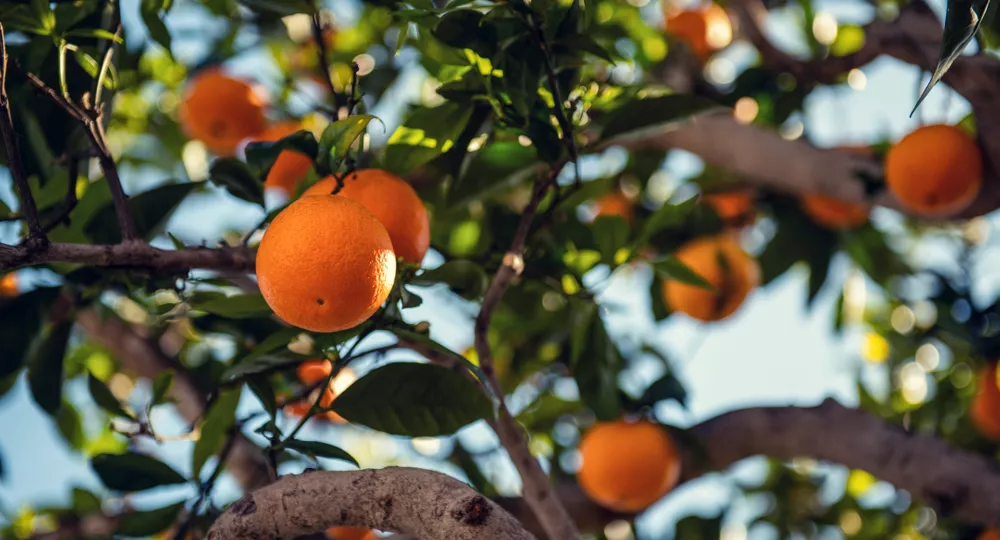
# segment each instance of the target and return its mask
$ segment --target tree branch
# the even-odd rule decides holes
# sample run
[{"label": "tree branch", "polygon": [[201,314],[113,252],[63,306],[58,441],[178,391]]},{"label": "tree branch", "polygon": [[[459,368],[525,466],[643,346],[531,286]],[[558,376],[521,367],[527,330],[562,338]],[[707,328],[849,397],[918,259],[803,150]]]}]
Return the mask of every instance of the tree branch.
[{"label": "tree branch", "polygon": [[230,506],[214,524],[208,535],[209,540],[223,540],[249,538],[292,538],[337,526],[365,527],[408,534],[424,540],[526,540],[534,538],[520,523],[500,507],[465,484],[441,473],[416,468],[391,467],[377,470],[308,472],[301,475],[286,476],[274,483],[247,495]]},{"label": "tree branch", "polygon": [[0,271],[14,270],[21,267],[53,262],[75,263],[89,266],[145,268],[167,272],[185,272],[191,269],[203,269],[225,271],[252,272],[254,268],[254,252],[246,249],[230,247],[210,248],[191,248],[179,250],[164,250],[141,243],[134,242],[112,245],[99,245],[55,243],[34,249],[23,246],[10,246],[0,245]]}]

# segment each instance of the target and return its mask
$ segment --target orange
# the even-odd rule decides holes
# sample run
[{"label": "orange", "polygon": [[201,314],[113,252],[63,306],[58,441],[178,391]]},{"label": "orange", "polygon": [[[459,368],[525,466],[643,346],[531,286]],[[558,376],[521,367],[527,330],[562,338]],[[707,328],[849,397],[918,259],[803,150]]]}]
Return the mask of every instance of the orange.
[{"label": "orange", "polygon": [[[264,184],[266,188],[279,189],[289,194],[295,191],[297,186],[310,172],[312,165],[312,160],[307,156],[293,150],[284,150],[279,155],[269,172]],[[292,120],[275,124],[254,140],[257,141],[277,141],[302,129],[301,124]]]},{"label": "orange", "polygon": [[334,527],[327,530],[327,535],[333,540],[374,540],[377,538],[374,532],[370,529],[358,527]]},{"label": "orange", "polygon": [[715,211],[722,220],[725,226],[731,228],[740,228],[752,224],[756,218],[753,197],[749,191],[732,191],[730,192],[707,193],[702,195],[702,200]]},{"label": "orange", "polygon": [[310,411],[312,404],[307,398],[299,401],[287,404],[283,408],[284,412],[290,416],[299,417],[303,417]]},{"label": "orange", "polygon": [[661,498],[678,483],[681,467],[679,452],[671,438],[662,428],[647,421],[631,422],[618,420],[613,422],[599,423],[590,428],[584,435],[579,446],[582,464],[577,474],[577,481],[589,498],[603,506],[619,512],[637,512],[646,508]]},{"label": "orange", "polygon": [[833,198],[821,195],[805,195],[800,200],[802,208],[814,222],[829,229],[836,230],[852,229],[860,226],[867,222],[869,212],[866,206],[849,203]]},{"label": "orange", "polygon": [[[412,186],[400,177],[380,169],[365,169],[353,172],[344,179],[344,186],[338,194],[358,202],[366,208],[382,222],[389,234],[396,256],[409,263],[418,264],[422,261],[430,245],[430,227],[428,215],[423,203]],[[335,185],[335,178],[329,177],[322,180],[307,190],[303,196],[331,193]]]},{"label": "orange", "polygon": [[713,3],[705,5],[699,9],[694,9],[679,11],[672,10],[664,0],[664,13],[667,31],[688,46],[700,59],[705,60],[711,53],[727,46],[731,43],[733,35],[732,26],[728,15],[723,8]]},{"label": "orange", "polygon": [[733,314],[742,304],[751,290],[759,284],[760,274],[758,263],[743,251],[735,239],[725,235],[695,239],[680,247],[674,255],[682,262],[712,285],[714,289],[701,288],[674,280],[665,280],[663,284],[664,300],[670,309],[683,313],[692,318],[706,322],[722,320]]},{"label": "orange", "polygon": [[180,104],[179,113],[181,127],[189,137],[202,141],[211,152],[222,156],[232,156],[241,141],[262,134],[267,127],[263,101],[245,81],[229,77],[217,68],[210,68],[196,75],[188,83]]},{"label": "orange", "polygon": [[996,368],[996,364],[991,364],[981,370],[977,382],[977,391],[969,411],[970,419],[979,432],[985,437],[1000,442],[1000,387],[998,383]]},{"label": "orange", "polygon": [[0,297],[10,297],[18,295],[19,291],[19,281],[16,273],[12,272],[0,277]]},{"label": "orange", "polygon": [[904,207],[913,213],[927,217],[948,217],[966,208],[978,195],[983,179],[983,166],[981,152],[975,141],[962,128],[946,125],[933,125],[919,128],[904,137],[889,150],[885,157],[885,174],[887,187]]},{"label": "orange", "polygon": [[329,361],[322,359],[316,359],[303,362],[296,368],[296,375],[301,382],[307,385],[312,385],[320,382],[328,377],[332,371],[332,367]]},{"label": "orange", "polygon": [[1000,529],[987,529],[982,532],[977,538],[977,540],[1000,540]]},{"label": "orange", "polygon": [[395,278],[396,262],[388,233],[375,216],[361,205],[345,197],[322,195],[301,198],[281,211],[264,233],[256,257],[256,270],[262,295],[275,314],[290,325],[317,332],[334,332],[354,327],[372,316],[388,296]]},{"label": "orange", "polygon": [[603,216],[622,216],[626,221],[631,222],[633,218],[633,209],[631,201],[625,195],[619,191],[615,191],[604,195],[596,200],[596,213],[595,218]]}]

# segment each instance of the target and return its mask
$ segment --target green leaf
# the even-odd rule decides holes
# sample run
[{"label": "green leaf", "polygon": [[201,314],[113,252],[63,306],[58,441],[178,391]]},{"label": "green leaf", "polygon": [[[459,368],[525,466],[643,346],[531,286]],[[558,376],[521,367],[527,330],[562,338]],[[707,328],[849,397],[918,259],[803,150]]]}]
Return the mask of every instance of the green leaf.
[{"label": "green leaf", "polygon": [[261,403],[263,407],[272,418],[277,412],[277,402],[274,390],[268,378],[263,375],[251,375],[246,378],[246,382],[248,386]]},{"label": "green leaf", "polygon": [[645,222],[641,233],[635,243],[638,246],[646,243],[651,238],[658,233],[666,229],[671,229],[680,228],[686,221],[693,211],[697,206],[697,198],[693,197],[676,204],[664,204],[651,215]]},{"label": "green leaf", "polygon": [[166,14],[165,8],[169,8],[171,1],[167,0],[142,0],[140,7],[140,14],[145,25],[152,39],[166,50],[167,53],[172,56],[171,47],[171,36],[163,20]]},{"label": "green leaf", "polygon": [[265,355],[252,358],[253,359],[243,361],[227,369],[222,375],[222,381],[232,381],[248,375],[265,371],[280,369],[286,366],[295,365],[303,361],[304,357],[300,355],[283,354],[281,355]]},{"label": "green leaf", "polygon": [[601,136],[601,144],[617,144],[633,138],[642,138],[652,133],[663,133],[684,125],[693,116],[721,108],[714,102],[704,97],[682,94],[671,94],[657,97],[633,99],[610,112],[605,120]]},{"label": "green leaf", "polygon": [[602,256],[602,262],[616,267],[616,255],[620,249],[627,248],[630,229],[628,222],[620,216],[600,216],[593,222],[591,229],[595,243]]},{"label": "green leaf", "polygon": [[144,490],[166,485],[173,485],[185,483],[186,479],[171,467],[156,459],[146,455],[134,453],[125,454],[101,454],[94,456],[91,460],[91,467],[105,486],[112,490],[130,492]]},{"label": "green leaf", "polygon": [[399,127],[388,140],[383,165],[385,169],[396,174],[407,174],[437,157],[450,150],[468,123],[473,108],[461,103],[447,102],[437,107],[418,109],[410,115],[405,124]]},{"label": "green leaf", "polygon": [[560,46],[571,52],[582,51],[593,55],[610,63],[614,63],[615,59],[609,51],[601,45],[590,35],[578,34],[572,34],[559,39],[553,46],[557,51]]},{"label": "green leaf", "polygon": [[3,344],[3,352],[0,356],[0,379],[6,379],[19,371],[27,363],[29,349],[43,327],[44,315],[61,290],[55,287],[37,289],[8,299],[0,299],[0,344]]},{"label": "green leaf", "polygon": [[174,370],[165,370],[158,374],[152,385],[152,398],[151,403],[154,405],[163,403],[172,385],[174,377]]},{"label": "green leaf", "polygon": [[213,161],[209,171],[209,176],[212,183],[224,188],[231,194],[241,199],[264,207],[263,184],[253,173],[248,165],[235,158],[219,158]]},{"label": "green leaf", "polygon": [[477,11],[469,9],[458,9],[444,14],[431,32],[438,40],[447,45],[461,49],[471,49],[481,56],[489,58],[496,52],[497,35],[496,30],[492,25],[484,22],[483,14]]},{"label": "green leaf", "polygon": [[135,420],[135,418],[123,408],[121,404],[106,385],[92,374],[88,372],[88,388],[91,396],[98,405],[110,413],[114,415],[120,416],[128,419]]},{"label": "green leaf", "polygon": [[464,205],[471,201],[481,199],[492,192],[513,186],[531,176],[541,164],[538,159],[535,150],[529,146],[524,146],[516,141],[503,141],[486,145],[475,153],[458,179],[450,186],[448,194],[448,204],[456,207]]},{"label": "green leaf", "polygon": [[308,441],[294,439],[283,442],[286,448],[314,457],[319,457],[339,460],[348,462],[356,466],[360,467],[357,461],[349,453],[338,447],[325,443],[317,441]]},{"label": "green leaf", "polygon": [[184,501],[158,509],[145,511],[135,511],[122,514],[118,521],[117,534],[133,537],[146,537],[155,535],[167,529],[174,523],[185,506]]},{"label": "green leaf", "polygon": [[385,433],[416,437],[450,435],[462,427],[480,419],[490,417],[493,411],[491,402],[479,387],[459,373],[438,365],[408,363],[396,363],[380,367],[355,382],[333,402],[332,409],[350,422],[360,424]]},{"label": "green leaf", "polygon": [[724,514],[720,514],[713,518],[704,518],[696,516],[688,516],[680,520],[676,523],[673,538],[680,540],[716,540],[722,536],[722,523]]},{"label": "green leaf", "polygon": [[445,282],[451,291],[468,300],[474,300],[480,297],[485,291],[489,283],[489,279],[484,269],[478,264],[471,261],[458,259],[447,262],[433,269],[425,270],[417,277],[411,280],[411,284],[419,286],[428,286]]},{"label": "green leaf", "polygon": [[937,65],[930,79],[919,97],[910,114],[911,118],[916,110],[932,89],[944,76],[978,31],[991,0],[948,0],[941,48]]},{"label": "green leaf", "polygon": [[608,421],[618,418],[623,410],[618,390],[617,377],[623,363],[620,353],[608,334],[603,321],[598,313],[598,306],[591,302],[574,300],[570,342],[571,369],[578,386],[582,401],[593,410],[599,420]]},{"label": "green leaf", "polygon": [[315,4],[307,0],[238,0],[239,3],[256,12],[284,16],[293,15],[303,13],[312,15],[315,11]]},{"label": "green leaf", "polygon": [[[186,197],[196,188],[198,184],[189,182],[168,184],[138,194],[130,198],[129,203],[138,233],[146,240],[150,240],[160,233],[171,215]],[[86,234],[96,243],[114,244],[121,241],[120,231],[113,205],[109,203],[96,212],[85,228]]]},{"label": "green leaf", "polygon": [[72,403],[64,400],[56,418],[57,427],[60,433],[69,446],[75,450],[82,450],[86,442],[86,438],[84,433],[80,415]]},{"label": "green leaf", "polygon": [[107,30],[97,28],[91,29],[85,29],[81,28],[68,31],[65,35],[69,37],[77,37],[94,38],[114,41],[115,43],[124,44],[124,40],[122,38]]},{"label": "green leaf", "polygon": [[658,402],[671,399],[675,400],[684,407],[686,405],[687,395],[686,390],[679,380],[670,372],[655,381],[646,389],[642,396],[637,402],[637,406],[647,406],[652,407]]},{"label": "green leaf", "polygon": [[547,432],[551,430],[559,419],[567,415],[578,413],[582,410],[583,406],[579,401],[568,401],[549,393],[545,393],[516,417],[518,423],[535,432]]},{"label": "green leaf", "polygon": [[261,341],[245,356],[240,361],[240,363],[246,362],[262,356],[286,345],[297,336],[302,333],[302,330],[297,328],[282,328]]},{"label": "green leaf", "polygon": [[318,146],[313,134],[309,131],[301,130],[275,141],[257,141],[247,144],[245,151],[246,161],[252,174],[257,178],[266,178],[270,170],[281,153],[286,150],[303,154],[312,160],[316,159]]},{"label": "green leaf", "polygon": [[663,259],[653,263],[653,268],[662,278],[676,281],[705,289],[714,290],[714,286],[674,256],[668,256]]},{"label": "green leaf", "polygon": [[329,171],[335,171],[346,158],[353,143],[362,136],[372,120],[377,120],[377,117],[370,115],[354,115],[334,122],[327,126],[322,133],[318,146],[317,159],[326,166]]},{"label": "green leaf", "polygon": [[271,315],[271,310],[262,295],[248,294],[246,295],[237,295],[212,299],[205,302],[192,302],[191,307],[194,309],[233,319],[242,319],[266,317]]},{"label": "green leaf", "polygon": [[57,417],[62,400],[62,393],[64,360],[73,323],[72,319],[49,325],[41,337],[42,341],[37,344],[28,365],[28,380],[30,389],[36,403],[51,416]]},{"label": "green leaf", "polygon": [[192,455],[192,472],[197,477],[205,463],[211,456],[215,455],[220,451],[236,421],[236,410],[242,391],[242,386],[221,392],[215,402],[207,413],[200,429],[200,436],[194,447]]}]

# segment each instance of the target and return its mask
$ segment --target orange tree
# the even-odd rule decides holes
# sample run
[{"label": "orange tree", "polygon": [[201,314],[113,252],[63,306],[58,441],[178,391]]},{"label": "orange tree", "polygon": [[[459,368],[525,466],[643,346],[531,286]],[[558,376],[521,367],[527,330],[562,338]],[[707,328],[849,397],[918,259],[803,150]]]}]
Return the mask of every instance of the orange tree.
[{"label": "orange tree", "polygon": [[[731,0],[710,4],[607,0],[239,0],[145,0],[126,18],[116,0],[6,2],[0,6],[0,130],[9,196],[0,207],[0,392],[22,382],[104,487],[72,490],[71,503],[50,509],[3,503],[4,538],[373,538],[376,530],[430,539],[628,537],[718,538],[725,515],[684,517],[664,530],[634,520],[677,487],[756,455],[767,457],[760,481],[735,483],[732,499],[763,500],[751,520],[783,537],[993,538],[1000,523],[998,306],[975,295],[984,216],[1000,206],[995,156],[1000,154],[1000,61],[988,54],[960,55],[974,37],[983,52],[997,42],[985,1],[950,0],[944,24],[923,0],[884,1],[864,26],[842,25],[838,40],[823,39],[812,2]],[[827,400],[818,406],[738,409],[693,425],[667,426],[656,413],[658,403],[686,404],[687,390],[663,352],[609,332],[598,293],[608,272],[647,268],[649,308],[633,317],[688,318],[708,328],[738,313],[749,297],[794,267],[807,267],[810,304],[830,278],[831,263],[845,258],[855,271],[837,302],[835,332],[865,331],[864,357],[875,364],[858,374],[858,409]],[[815,89],[833,85],[883,55],[930,73],[963,98],[973,111],[959,126],[931,126],[863,148],[822,148],[778,133]],[[448,442],[426,468],[392,467],[393,459],[362,459],[333,443],[338,429]],[[799,11],[809,56],[795,57],[771,42],[762,21],[774,9]],[[668,155],[680,149],[702,158],[705,170],[669,197],[653,182]],[[737,41],[754,47],[759,59],[726,85],[705,77],[705,63]],[[511,471],[498,475],[454,434],[472,423],[493,431]],[[903,252],[924,239],[948,243],[958,264],[940,268]],[[658,377],[635,389],[621,375],[650,358],[662,359]],[[176,208],[200,204],[192,238],[170,232]],[[252,222],[229,232],[211,226],[222,200]],[[165,504],[142,497],[163,486],[188,486]],[[612,171],[593,164],[606,151],[628,156]],[[891,498],[865,495],[877,478],[893,486]],[[399,98],[416,80],[427,86],[412,104]],[[216,32],[183,32],[184,25],[207,21]],[[845,489],[823,488],[829,478],[847,476]],[[173,433],[157,419],[165,416],[185,424]],[[517,495],[501,484],[519,478]],[[227,477],[241,494],[219,487]],[[867,219],[874,206],[887,221]],[[7,471],[30,465],[4,460]]]}]

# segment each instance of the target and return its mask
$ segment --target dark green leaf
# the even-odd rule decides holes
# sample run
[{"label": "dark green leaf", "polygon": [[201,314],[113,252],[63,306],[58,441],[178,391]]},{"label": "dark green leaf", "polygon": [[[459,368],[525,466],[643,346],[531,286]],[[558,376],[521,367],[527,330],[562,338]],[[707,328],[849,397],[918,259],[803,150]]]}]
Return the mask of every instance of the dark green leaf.
[{"label": "dark green leaf", "polygon": [[937,65],[933,74],[918,99],[910,115],[912,115],[932,89],[944,76],[978,31],[991,0],[948,0],[941,48]]},{"label": "dark green leaf", "polygon": [[412,113],[404,125],[399,127],[389,139],[383,165],[385,169],[398,174],[407,174],[451,149],[455,142],[466,126],[472,113],[473,108],[461,103],[448,102],[435,108],[421,108]]},{"label": "dark green leaf", "polygon": [[118,522],[118,534],[133,537],[146,537],[155,535],[167,529],[176,521],[180,513],[184,508],[184,503],[180,502],[166,507],[147,511],[135,511],[122,514]]},{"label": "dark green leaf", "polygon": [[253,359],[243,361],[231,367],[224,372],[222,376],[222,380],[227,381],[235,380],[247,375],[298,364],[305,358],[301,356],[288,354],[286,355],[266,355],[254,357]]},{"label": "dark green leaf", "polygon": [[652,383],[637,402],[639,406],[652,406],[661,401],[671,399],[675,400],[683,406],[686,405],[687,393],[684,387],[678,379],[672,374],[668,373]]},{"label": "dark green leaf", "polygon": [[569,35],[559,39],[555,45],[564,47],[570,51],[581,51],[589,53],[597,57],[610,63],[614,63],[615,60],[611,53],[601,45],[590,35],[574,34],[576,35]]},{"label": "dark green leaf", "polygon": [[293,15],[302,13],[311,14],[315,12],[315,4],[307,0],[238,0],[240,4],[245,6],[253,11],[260,13],[268,13],[283,16]]},{"label": "dark green leaf", "polygon": [[356,466],[360,467],[355,458],[341,448],[325,443],[317,441],[308,441],[292,439],[283,443],[285,447],[313,457],[327,458],[340,460],[348,462]]},{"label": "dark green leaf", "polygon": [[[196,187],[197,183],[183,183],[167,184],[131,197],[129,201],[137,230],[142,238],[149,240],[159,234],[173,212]],[[113,205],[109,203],[97,211],[85,229],[87,235],[96,243],[113,244],[121,241],[120,231]]]},{"label": "dark green leaf", "polygon": [[676,540],[716,540],[721,537],[721,532],[723,513],[713,518],[703,518],[696,516],[688,516],[678,521],[675,527],[675,531],[673,537]]},{"label": "dark green leaf", "polygon": [[156,459],[146,455],[134,453],[125,454],[101,454],[94,456],[91,460],[91,466],[106,487],[113,490],[130,492],[144,490],[166,485],[173,485],[185,483],[186,479],[171,467]]},{"label": "dark green leaf", "polygon": [[427,286],[442,283],[446,283],[451,291],[468,300],[473,300],[480,297],[485,291],[489,283],[485,270],[478,264],[471,261],[458,259],[447,262],[438,267],[424,271],[410,282],[414,285]]},{"label": "dark green leaf", "polygon": [[466,425],[492,415],[492,404],[480,387],[457,372],[437,365],[406,363],[395,363],[378,368],[355,382],[334,401],[332,409],[349,421],[391,434],[417,437],[449,435]]},{"label": "dark green leaf", "polygon": [[249,361],[286,346],[293,339],[298,335],[302,333],[301,329],[293,328],[282,328],[261,341],[245,356],[240,361],[240,363]]},{"label": "dark green leaf", "polygon": [[151,38],[166,50],[168,54],[172,55],[171,50],[171,36],[163,20],[165,13],[164,7],[170,8],[171,2],[162,0],[142,0],[140,7],[140,13],[144,23],[146,26]]},{"label": "dark green leaf", "polygon": [[90,491],[75,486],[72,490],[72,509],[80,515],[90,514],[101,511],[102,505],[102,501],[97,495]]},{"label": "dark green leaf", "polygon": [[604,144],[609,144],[613,140],[617,144],[627,139],[644,137],[653,132],[662,133],[680,127],[693,116],[719,108],[718,104],[703,97],[683,94],[672,94],[663,96],[632,100],[613,110],[604,121],[604,127],[601,133],[601,139]]},{"label": "dark green leaf", "polygon": [[676,204],[664,204],[658,209],[645,221],[642,232],[636,242],[637,245],[645,244],[652,237],[663,230],[679,228],[684,224],[693,211],[697,206],[697,199],[693,197]]},{"label": "dark green leaf", "polygon": [[202,303],[191,302],[191,308],[232,319],[242,319],[264,317],[271,315],[271,309],[261,295],[246,294],[248,295],[237,295],[212,299]]},{"label": "dark green leaf", "polygon": [[246,161],[251,173],[257,178],[266,178],[270,170],[281,153],[286,150],[303,154],[312,160],[316,159],[318,146],[313,134],[309,131],[301,130],[275,141],[257,141],[247,144],[245,151]]},{"label": "dark green leaf", "polygon": [[121,404],[106,385],[92,374],[88,372],[88,386],[91,396],[97,404],[111,414],[134,420],[134,417],[123,408]]},{"label": "dark green leaf", "polygon": [[78,451],[83,449],[86,440],[80,415],[74,406],[68,401],[64,400],[56,418],[57,428],[64,439],[71,448]]},{"label": "dark green leaf", "polygon": [[486,145],[474,155],[461,175],[450,187],[448,195],[449,205],[460,206],[472,201],[480,199],[493,191],[510,187],[524,180],[532,175],[540,164],[534,149],[514,141],[503,141]]},{"label": "dark green leaf", "polygon": [[593,222],[591,229],[595,243],[602,256],[602,262],[616,267],[616,255],[620,249],[627,248],[630,229],[627,221],[620,216],[600,216]]},{"label": "dark green leaf", "polygon": [[621,415],[622,407],[617,384],[618,373],[622,366],[622,358],[616,346],[608,335],[603,321],[598,313],[598,306],[590,302],[575,300],[572,312],[572,319],[570,351],[571,359],[571,370],[579,388],[582,401],[593,410],[599,420],[613,420]]},{"label": "dark green leaf", "polygon": [[263,184],[253,173],[248,165],[235,158],[220,158],[213,161],[209,172],[210,180],[215,184],[224,188],[233,195],[249,202],[264,206],[263,189]]},{"label": "dark green leaf", "polygon": [[662,278],[672,280],[702,288],[713,290],[715,288],[700,275],[693,271],[689,267],[674,256],[668,256],[663,259],[653,263],[653,268]]},{"label": "dark green leaf", "polygon": [[28,379],[30,390],[37,404],[51,416],[57,417],[62,399],[62,392],[64,360],[68,342],[73,325],[73,320],[66,320],[48,326],[41,337],[41,342],[37,344],[28,365]]},{"label": "dark green leaf", "polygon": [[151,403],[154,405],[163,403],[172,385],[174,376],[174,371],[169,369],[159,373],[153,382],[152,387],[152,398]]},{"label": "dark green leaf", "polygon": [[242,386],[221,392],[209,411],[205,414],[205,419],[201,426],[199,438],[195,444],[192,456],[192,470],[195,477],[199,474],[206,461],[220,451],[236,422],[236,410],[242,391]]},{"label": "dark green leaf", "polygon": [[277,410],[277,404],[274,390],[268,378],[263,375],[251,375],[246,378],[246,382],[248,386],[261,403],[265,410],[273,417]]},{"label": "dark green leaf", "polygon": [[447,13],[442,16],[433,30],[432,33],[438,40],[447,45],[461,49],[470,49],[484,57],[490,57],[495,53],[497,40],[496,29],[490,24],[484,24],[484,17],[480,12],[469,9],[458,9]]},{"label": "dark green leaf", "polygon": [[7,299],[0,299],[0,379],[6,379],[19,371],[28,360],[29,349],[43,327],[44,313],[59,294],[60,288],[41,288]]},{"label": "dark green leaf", "polygon": [[325,128],[321,136],[318,147],[317,159],[323,163],[329,171],[335,171],[346,158],[353,143],[364,134],[365,130],[372,120],[378,120],[374,115],[354,115],[331,123]]}]

